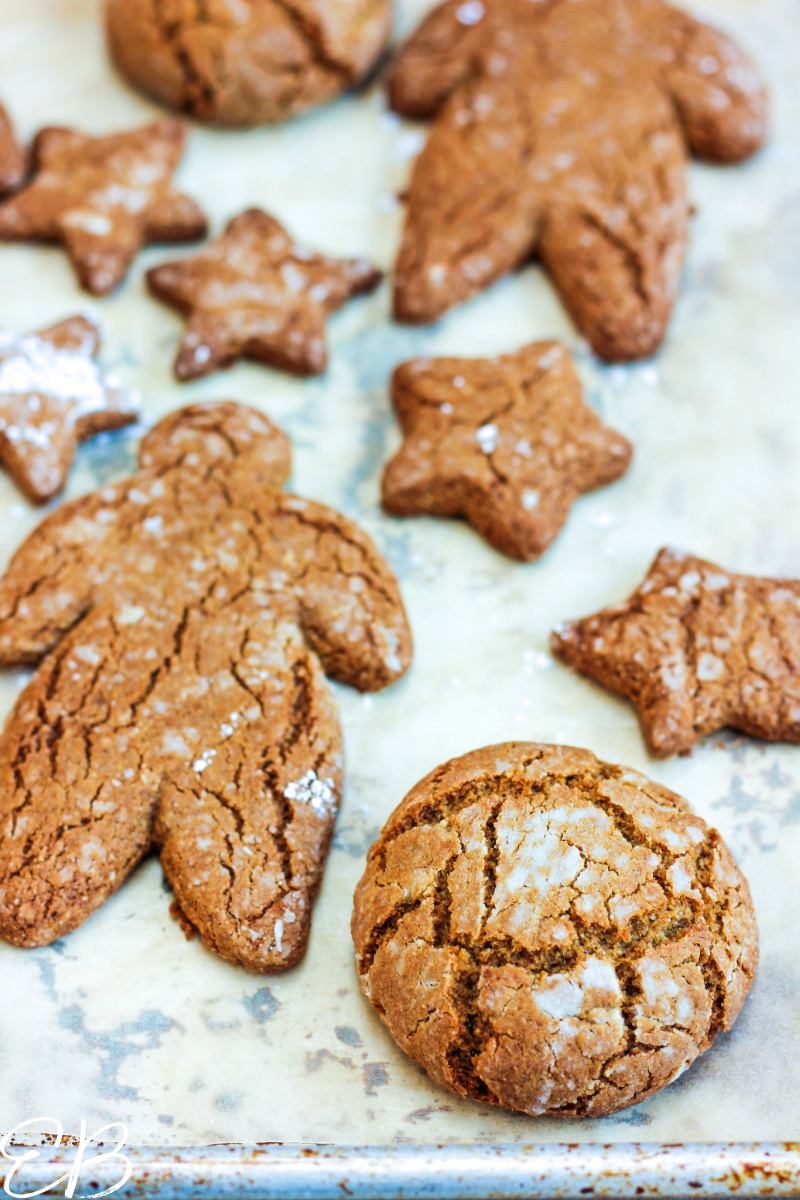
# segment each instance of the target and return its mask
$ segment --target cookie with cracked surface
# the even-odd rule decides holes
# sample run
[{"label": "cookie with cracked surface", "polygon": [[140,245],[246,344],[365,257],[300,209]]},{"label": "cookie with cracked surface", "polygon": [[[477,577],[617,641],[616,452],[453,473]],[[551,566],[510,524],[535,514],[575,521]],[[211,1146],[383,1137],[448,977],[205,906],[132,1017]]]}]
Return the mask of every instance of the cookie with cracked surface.
[{"label": "cookie with cracked surface", "polygon": [[557,535],[578,496],[617,480],[628,468],[633,449],[625,438],[607,427],[583,401],[581,385],[568,351],[559,342],[536,342],[515,353],[489,359],[418,359],[399,365],[392,376],[392,396],[404,433],[404,444],[385,469],[382,481],[383,508],[400,517],[423,513],[441,516],[464,516],[489,543],[515,559],[528,562],[541,556]]},{"label": "cookie with cracked surface", "polygon": [[147,244],[192,241],[205,236],[207,220],[195,201],[174,189],[171,179],[182,157],[187,133],[185,122],[166,119],[117,134],[95,137],[64,128],[51,127],[41,130],[33,143],[33,177],[30,183],[0,206],[0,240],[15,241],[57,242],[63,245],[85,290],[97,296],[106,296],[123,281],[137,253]]},{"label": "cookie with cracked surface", "polygon": [[629,769],[601,762],[587,750],[510,742],[476,751],[440,766],[414,787],[387,821],[356,891],[352,928],[362,988],[398,1043],[439,1083],[462,1095],[535,1115],[600,1117],[638,1103],[675,1079],[735,1021],[749,990],[758,961],[757,928],[748,886],[719,834],[693,813],[684,799]]},{"label": "cookie with cracked surface", "polygon": [[296,242],[273,216],[259,209],[250,209],[231,220],[222,235],[197,255],[153,267],[146,275],[151,292],[189,318],[175,363],[175,375],[181,382],[196,379],[233,364],[245,356],[300,375],[317,375],[326,368],[325,324],[328,317],[353,297],[375,289],[382,273],[362,259],[330,259]]},{"label": "cookie with cracked surface", "polygon": [[0,103],[0,195],[19,187],[24,180],[27,168],[26,156],[17,141],[11,121],[4,106]]},{"label": "cookie with cracked surface", "polygon": [[391,0],[205,0],[106,0],[106,28],[110,51],[121,71],[136,87],[163,104],[207,123],[240,128],[281,121],[328,101],[357,84],[369,73],[390,36]]},{"label": "cookie with cracked surface", "polygon": [[289,440],[260,413],[232,402],[184,408],[161,422],[141,441],[139,474],[61,507],[41,523],[17,552],[0,584],[0,666],[36,668],[0,736],[0,936],[23,948],[48,944],[78,926],[116,890],[150,850],[156,848],[182,917],[222,957],[257,972],[283,971],[302,956],[340,797],[343,752],[337,713],[323,674],[364,690],[382,689],[403,673],[411,657],[410,635],[396,582],[372,543],[354,524],[333,510],[282,491],[289,467]]},{"label": "cookie with cracked surface", "polygon": [[32,503],[45,503],[63,489],[78,444],[102,432],[117,429],[136,421],[138,414],[138,396],[124,390],[116,377],[104,375],[95,361],[102,340],[99,328],[85,317],[76,316],[40,333],[21,337],[9,331],[0,330],[0,462]]},{"label": "cookie with cracked surface", "polygon": [[556,629],[552,639],[553,653],[585,675],[630,700],[636,708],[650,752],[659,757],[688,753],[700,738],[728,726],[765,740],[800,743],[800,581],[771,579],[731,573],[710,562],[685,553],[664,549],[658,554],[642,584],[625,602]]},{"label": "cookie with cracked surface", "polygon": [[601,357],[616,362],[650,356],[661,343],[677,292],[687,236],[686,156],[688,148],[700,157],[716,163],[741,162],[761,146],[765,135],[765,92],[749,60],[726,36],[657,0],[449,0],[428,16],[398,55],[389,83],[394,110],[415,118],[436,117],[436,124],[412,171],[405,228],[397,264],[393,307],[400,321],[427,323],[538,254],[575,322]]}]

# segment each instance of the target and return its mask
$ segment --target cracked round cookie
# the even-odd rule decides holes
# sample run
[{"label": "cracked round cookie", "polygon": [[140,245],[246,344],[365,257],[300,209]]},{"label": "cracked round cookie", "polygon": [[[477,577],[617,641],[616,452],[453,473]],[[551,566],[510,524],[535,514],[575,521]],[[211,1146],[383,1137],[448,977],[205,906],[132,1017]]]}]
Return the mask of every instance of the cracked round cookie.
[{"label": "cracked round cookie", "polygon": [[748,993],[758,961],[756,920],[747,883],[718,833],[693,814],[685,800],[630,769],[604,763],[585,749],[509,742],[473,752],[440,766],[412,789],[389,819],[369,854],[366,871],[356,890],[352,929],[363,990],[400,1046],[438,1082],[465,1096],[525,1112],[563,1118],[607,1115],[641,1101],[675,1079],[734,1022]]},{"label": "cracked round cookie", "polygon": [[106,25],[109,48],[120,70],[138,88],[160,102],[204,122],[231,127],[245,127],[280,121],[326,102],[358,83],[371,69],[389,37],[391,17],[391,0],[125,0],[106,0]]}]

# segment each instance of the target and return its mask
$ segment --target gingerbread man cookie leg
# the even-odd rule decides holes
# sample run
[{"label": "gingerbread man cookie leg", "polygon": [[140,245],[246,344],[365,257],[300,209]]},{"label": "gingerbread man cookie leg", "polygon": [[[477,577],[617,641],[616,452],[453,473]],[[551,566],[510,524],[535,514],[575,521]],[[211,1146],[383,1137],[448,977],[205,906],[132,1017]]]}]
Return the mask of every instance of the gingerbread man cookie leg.
[{"label": "gingerbread man cookie leg", "polygon": [[302,954],[341,791],[341,734],[322,670],[363,690],[384,687],[402,674],[411,659],[411,640],[397,585],[370,541],[339,513],[280,491],[288,470],[288,441],[264,416],[243,406],[222,403],[188,408],[165,419],[143,439],[138,475],[65,506],[42,523],[18,551],[0,585],[0,662],[9,666],[42,662],[0,735],[0,935],[21,947],[45,944],[77,927],[116,890],[150,848],[159,848],[183,918],[220,954],[255,971],[283,970]]},{"label": "gingerbread man cookie leg", "polygon": [[21,185],[24,180],[27,167],[26,156],[17,142],[10,119],[3,105],[0,103],[0,195],[13,190]]},{"label": "gingerbread man cookie leg", "polygon": [[394,298],[395,315],[404,321],[429,322],[538,252],[576,322],[599,355],[613,362],[651,355],[662,340],[677,292],[687,233],[686,146],[714,162],[740,162],[761,145],[765,135],[765,93],[750,63],[725,37],[657,0],[590,0],[533,5],[526,0],[452,0],[428,18],[399,54],[389,85],[394,108],[415,117],[435,115],[434,129],[412,172],[405,229],[397,263]]},{"label": "gingerbread man cookie leg", "polygon": [[577,670],[630,700],[636,709],[651,753],[660,757],[688,752],[701,737],[728,726],[771,741],[800,742],[800,581],[769,579],[731,573],[705,560],[665,548],[655,559],[644,582],[624,603],[560,627],[552,637],[554,653]]}]

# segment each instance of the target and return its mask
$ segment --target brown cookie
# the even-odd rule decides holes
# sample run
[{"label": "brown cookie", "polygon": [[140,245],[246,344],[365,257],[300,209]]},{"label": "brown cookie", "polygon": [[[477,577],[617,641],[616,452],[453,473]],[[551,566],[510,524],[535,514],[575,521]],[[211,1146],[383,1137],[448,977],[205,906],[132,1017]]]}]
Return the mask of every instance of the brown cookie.
[{"label": "brown cookie", "polygon": [[106,23],[109,46],[117,65],[133,84],[158,101],[208,123],[237,127],[280,121],[329,100],[354,85],[369,72],[390,35],[391,0],[235,0],[106,0]]},{"label": "brown cookie", "polygon": [[422,513],[441,516],[464,516],[492,546],[514,558],[529,562],[542,554],[559,533],[577,496],[618,479],[628,467],[633,449],[624,437],[609,429],[583,401],[581,385],[568,352],[559,342],[536,342],[515,353],[491,359],[418,359],[399,365],[392,376],[392,395],[405,437],[404,444],[385,469],[381,484],[385,510],[401,517]]},{"label": "brown cookie", "polygon": [[550,1117],[601,1117],[637,1103],[675,1079],[735,1021],[749,990],[758,960],[757,928],[748,886],[719,834],[692,813],[684,799],[629,769],[604,763],[584,749],[510,742],[468,754],[442,765],[415,786],[393,813],[368,856],[368,867],[356,890],[352,927],[363,990],[400,1046],[439,1083],[464,1096]]},{"label": "brown cookie", "polygon": [[27,165],[25,156],[16,139],[10,119],[3,105],[0,103],[0,195],[13,190],[21,185],[25,177]]},{"label": "brown cookie", "polygon": [[19,946],[42,946],[75,929],[118,888],[154,846],[182,916],[219,955],[255,971],[282,971],[302,956],[341,791],[342,750],[339,720],[322,671],[363,691],[383,688],[405,671],[411,656],[410,635],[396,582],[369,539],[348,519],[323,506],[280,491],[289,469],[289,440],[262,415],[235,403],[181,409],[158,424],[141,442],[139,474],[64,506],[47,518],[17,552],[0,584],[0,665],[38,667],[0,735],[0,936]]},{"label": "brown cookie", "polygon": [[373,290],[382,274],[364,260],[341,260],[324,257],[293,241],[278,221],[262,210],[252,208],[230,221],[223,234],[199,254],[152,268],[146,275],[151,292],[189,318],[175,364],[175,375],[181,382],[201,378],[246,356],[301,375],[316,375],[326,368],[325,321],[353,296]]},{"label": "brown cookie", "polygon": [[92,137],[64,128],[43,128],[33,145],[34,180],[0,207],[0,240],[56,242],[63,244],[85,289],[98,297],[110,293],[123,279],[140,248],[151,243],[192,241],[206,234],[207,221],[195,201],[173,189],[172,176],[182,157],[187,129],[182,121],[166,119],[115,135]]},{"label": "brown cookie", "polygon": [[553,652],[575,669],[631,700],[636,708],[649,749],[659,758],[689,751],[701,737],[728,726],[770,741],[800,742],[800,581],[770,579],[730,573],[703,559],[665,549],[659,553],[641,586],[625,602],[578,621],[563,624],[553,635]]},{"label": "brown cookie", "polygon": [[412,174],[405,230],[397,264],[394,305],[399,320],[428,323],[538,253],[576,323],[602,358],[625,361],[651,355],[661,342],[678,288],[687,235],[686,148],[715,163],[741,162],[761,146],[765,135],[765,94],[749,61],[725,36],[657,0],[449,0],[428,16],[400,53],[390,79],[391,102],[398,113],[438,119]]},{"label": "brown cookie", "polygon": [[102,340],[99,328],[87,318],[76,316],[40,333],[21,337],[9,331],[0,331],[0,462],[32,503],[45,503],[63,489],[78,444],[104,431],[113,430],[136,421],[139,403],[137,394],[123,390],[118,379],[104,376],[95,361]]}]

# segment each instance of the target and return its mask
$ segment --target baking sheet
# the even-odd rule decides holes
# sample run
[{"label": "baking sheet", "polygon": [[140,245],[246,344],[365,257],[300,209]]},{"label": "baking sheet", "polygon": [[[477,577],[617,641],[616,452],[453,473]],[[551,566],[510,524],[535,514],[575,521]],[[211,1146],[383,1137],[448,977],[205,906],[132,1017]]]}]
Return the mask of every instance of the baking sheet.
[{"label": "baking sheet", "polygon": [[[632,709],[551,661],[546,650],[552,624],[622,597],[638,582],[661,544],[679,545],[740,571],[800,576],[800,390],[797,365],[800,294],[800,10],[793,0],[716,0],[695,11],[742,39],[772,86],[774,115],[770,148],[740,169],[691,168],[691,193],[697,207],[684,289],[664,351],[652,363],[609,369],[590,359],[540,269],[530,266],[429,329],[407,330],[388,323],[388,288],[350,305],[330,323],[331,367],[323,380],[301,381],[248,365],[187,387],[175,384],[169,371],[181,322],[144,293],[142,272],[176,250],[145,252],[118,296],[89,305],[60,250],[0,246],[0,324],[26,331],[90,308],[106,327],[103,362],[144,394],[148,421],[192,400],[232,397],[261,407],[292,436],[295,458],[292,488],[354,516],[381,546],[399,577],[416,638],[416,659],[408,678],[384,694],[363,698],[338,686],[348,761],[346,793],[304,964],[283,977],[250,977],[187,941],[171,918],[158,864],[152,860],[82,929],[50,948],[32,952],[0,945],[0,1130],[41,1115],[57,1117],[69,1132],[124,1120],[130,1145],[190,1146],[223,1141],[327,1142],[339,1144],[596,1142],[794,1139],[800,1134],[800,748],[770,747],[728,734],[711,738],[688,758],[660,764],[647,758]],[[397,1048],[359,991],[349,935],[351,897],[368,847],[390,810],[421,775],[452,754],[508,738],[564,741],[638,768],[685,795],[727,838],[751,883],[761,930],[762,961],[752,994],[735,1028],[673,1086],[645,1103],[609,1119],[566,1124],[505,1113],[454,1097],[428,1080]],[[549,336],[562,336],[577,356],[590,400],[637,448],[626,479],[577,503],[564,534],[539,564],[508,563],[457,522],[391,519],[378,510],[379,468],[399,441],[385,389],[390,367],[412,354],[497,353]],[[330,253],[367,255],[389,268],[400,229],[395,199],[425,133],[387,113],[378,86],[283,128],[233,134],[195,130],[178,181],[205,206],[215,228],[252,203],[269,208],[306,242]],[[157,112],[116,79],[104,57],[95,0],[0,0],[0,93],[27,138],[43,123],[72,124],[97,133],[131,126]],[[131,470],[138,435],[134,429],[83,447],[67,493],[73,496]],[[0,558],[3,564],[40,517],[0,475]],[[424,0],[399,0],[398,30],[411,29],[427,5]],[[0,717],[8,711],[25,677],[0,677]]]}]

